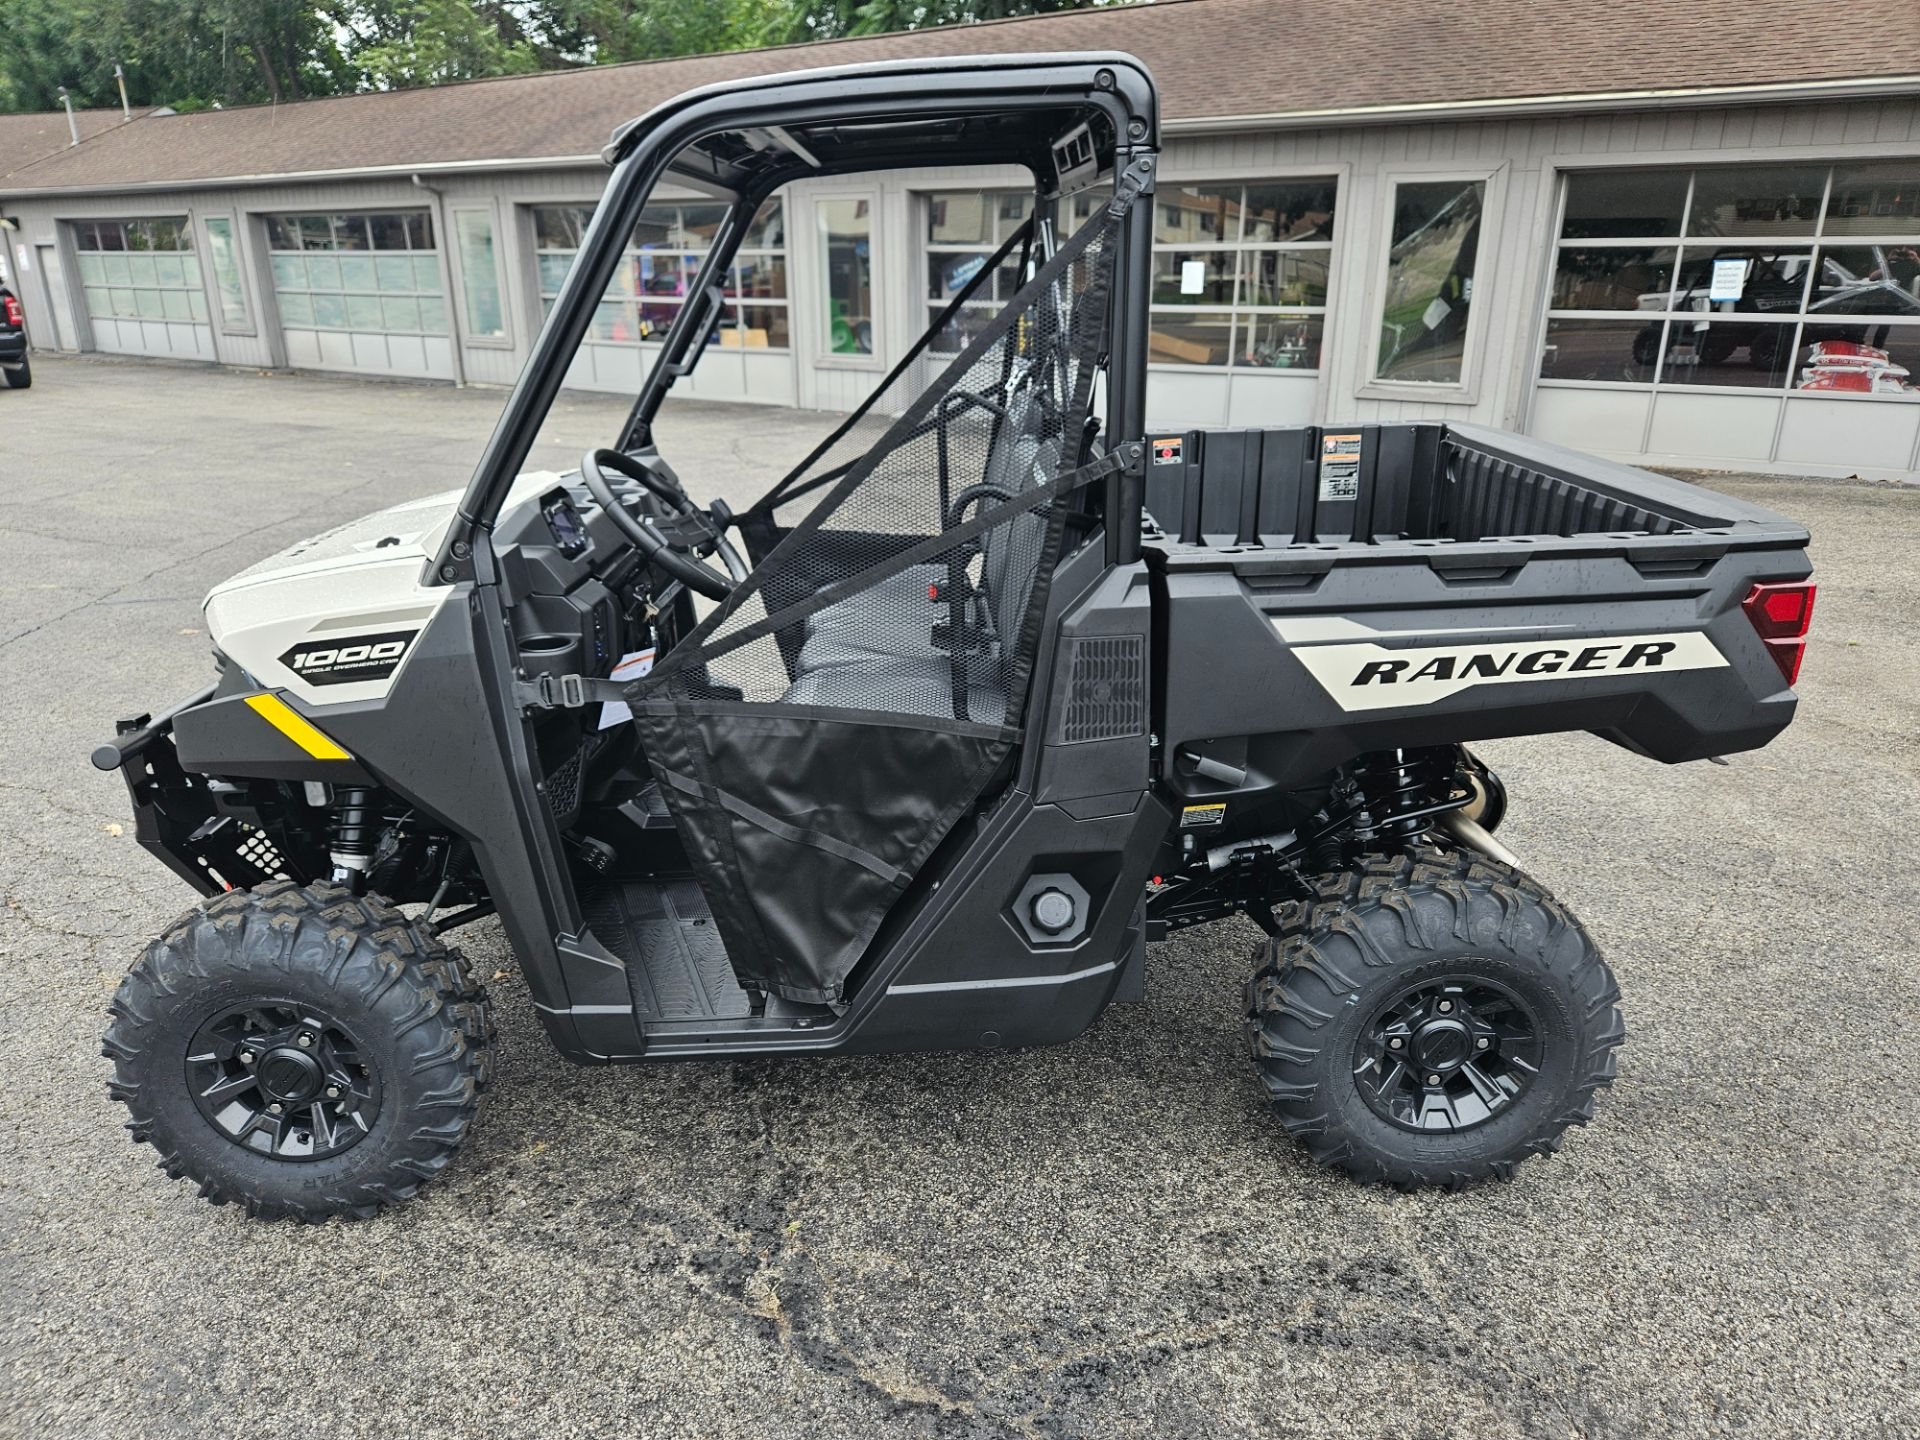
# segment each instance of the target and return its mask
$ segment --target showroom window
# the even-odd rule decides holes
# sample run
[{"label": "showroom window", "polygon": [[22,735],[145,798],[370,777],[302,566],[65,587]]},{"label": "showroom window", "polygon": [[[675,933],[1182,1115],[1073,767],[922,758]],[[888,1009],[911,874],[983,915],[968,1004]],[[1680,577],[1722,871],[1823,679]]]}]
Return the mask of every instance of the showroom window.
[{"label": "showroom window", "polygon": [[[591,325],[589,339],[633,344],[661,342],[692,288],[700,265],[725,216],[726,206],[715,203],[660,203],[647,206]],[[716,343],[725,348],[788,349],[789,337],[784,206],[776,197],[760,206],[723,285],[728,301],[719,323]],[[550,310],[572,265],[593,212],[592,206],[541,206],[532,208],[540,292],[544,311]]]},{"label": "showroom window", "polygon": [[194,253],[192,227],[185,216],[150,219],[82,221],[73,223],[73,236],[88,314],[95,319],[207,322],[208,309],[200,268]]},{"label": "showroom window", "polygon": [[[929,326],[1032,212],[1034,195],[1030,190],[957,190],[925,194],[926,319]],[[982,284],[952,323],[933,340],[929,351],[936,354],[957,354],[1016,293],[1023,281],[1016,247],[990,282]],[[1111,200],[1111,187],[1100,185],[1079,191],[1060,202],[1054,241],[1061,244]]]},{"label": "showroom window", "polygon": [[1465,381],[1467,340],[1486,195],[1485,179],[1401,181],[1394,189],[1390,244],[1374,375],[1379,382],[1458,385]]},{"label": "showroom window", "polygon": [[[926,194],[926,280],[927,324],[935,320],[1033,211],[1033,191],[961,190]],[[1014,249],[991,280],[980,284],[955,320],[934,339],[933,353],[958,353],[1020,288],[1020,250]]]},{"label": "showroom window", "polygon": [[287,328],[444,336],[448,331],[448,316],[431,216],[426,210],[369,213],[275,215],[265,219],[274,285],[282,324]]},{"label": "showroom window", "polygon": [[1316,371],[1319,367],[1326,308],[1336,194],[1333,176],[1223,184],[1163,185],[1155,195],[1149,360],[1158,364],[1262,370]]},{"label": "showroom window", "polygon": [[1920,159],[1898,162],[1729,166],[1696,169],[1577,172],[1569,175],[1550,291],[1540,377],[1546,383],[1915,398],[1920,370]]}]

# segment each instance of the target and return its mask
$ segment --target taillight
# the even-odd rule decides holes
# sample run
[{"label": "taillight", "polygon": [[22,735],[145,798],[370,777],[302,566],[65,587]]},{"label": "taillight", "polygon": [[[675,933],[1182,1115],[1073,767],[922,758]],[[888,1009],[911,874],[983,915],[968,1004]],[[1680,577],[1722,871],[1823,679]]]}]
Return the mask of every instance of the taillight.
[{"label": "taillight", "polygon": [[1811,581],[1756,583],[1741,605],[1790,687],[1795,685],[1804,654],[1816,592],[1816,585]]},{"label": "taillight", "polygon": [[0,307],[4,308],[6,319],[10,326],[21,327],[24,323],[22,307],[15,296],[9,295],[0,296]]}]

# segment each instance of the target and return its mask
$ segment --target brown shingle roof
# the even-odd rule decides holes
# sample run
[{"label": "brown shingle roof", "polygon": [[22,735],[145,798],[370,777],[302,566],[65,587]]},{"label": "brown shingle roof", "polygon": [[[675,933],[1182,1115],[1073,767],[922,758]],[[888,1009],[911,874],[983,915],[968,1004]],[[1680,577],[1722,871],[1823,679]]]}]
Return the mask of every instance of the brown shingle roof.
[{"label": "brown shingle roof", "polygon": [[[70,146],[71,138],[65,111],[0,114],[0,180]],[[75,111],[74,118],[83,140],[124,123],[124,117],[119,110],[94,109]]]},{"label": "brown shingle roof", "polygon": [[1845,43],[1836,43],[1831,13],[1800,0],[1171,0],[770,49],[554,72],[445,86],[140,120],[44,160],[0,183],[0,191],[118,187],[140,184],[591,156],[617,125],[686,90],[715,82],[810,67],[918,57],[1032,51],[1130,51],[1146,60],[1161,87],[1164,116],[1171,121],[1560,96],[1787,84],[1920,75],[1920,7],[1912,0],[1848,0]]}]

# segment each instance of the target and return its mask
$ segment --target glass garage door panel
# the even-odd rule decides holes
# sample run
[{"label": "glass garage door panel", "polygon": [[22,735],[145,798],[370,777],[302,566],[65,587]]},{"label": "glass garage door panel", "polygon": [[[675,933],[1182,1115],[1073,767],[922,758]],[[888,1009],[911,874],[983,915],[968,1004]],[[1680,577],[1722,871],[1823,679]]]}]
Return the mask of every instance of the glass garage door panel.
[{"label": "glass garage door panel", "polygon": [[275,215],[265,219],[274,290],[290,364],[299,368],[331,369],[441,379],[452,377],[451,325],[431,213],[422,209],[363,213]]},{"label": "glass garage door panel", "polygon": [[76,222],[73,226],[74,249],[94,345],[105,352],[211,360],[215,358],[206,291],[189,221],[185,216]]},{"label": "glass garage door panel", "polygon": [[1834,471],[1907,472],[1920,462],[1920,158],[1575,171],[1566,176],[1537,376],[1534,431],[1554,440],[1604,433],[1608,450],[1793,462]]}]

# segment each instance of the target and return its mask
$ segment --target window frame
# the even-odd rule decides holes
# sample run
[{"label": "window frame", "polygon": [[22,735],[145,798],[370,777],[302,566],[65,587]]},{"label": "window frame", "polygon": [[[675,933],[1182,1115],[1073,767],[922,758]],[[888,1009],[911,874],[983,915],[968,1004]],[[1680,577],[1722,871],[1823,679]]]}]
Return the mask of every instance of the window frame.
[{"label": "window frame", "polygon": [[[1805,391],[1794,385],[1809,319],[1808,307],[1824,251],[1892,244],[1920,246],[1920,230],[1904,235],[1887,232],[1826,234],[1836,174],[1863,165],[1909,163],[1920,173],[1920,154],[1844,155],[1828,148],[1813,154],[1758,152],[1734,161],[1714,158],[1712,152],[1550,159],[1546,169],[1554,177],[1540,305],[1536,309],[1533,341],[1526,353],[1524,383],[1530,388],[1591,390],[1647,396],[1649,424],[1658,396],[1693,395],[1805,400],[1920,404],[1920,393]],[[1825,175],[1814,226],[1806,235],[1688,235],[1699,171],[1792,167],[1824,167]],[[1747,250],[1804,251],[1808,257],[1797,307],[1775,319],[1756,312],[1684,311],[1674,308],[1688,247],[1699,248],[1703,242]],[[1779,383],[1766,385],[1710,385],[1667,380],[1670,327],[1689,315],[1723,314],[1730,323],[1789,325],[1791,359]],[[1601,171],[1683,171],[1688,178],[1676,235],[1568,239],[1562,235],[1571,188],[1577,177]],[[1554,306],[1554,288],[1562,250],[1669,247],[1676,251],[1675,273],[1669,284],[1667,307],[1658,311],[1595,310]],[[1652,374],[1648,380],[1599,380],[1541,375],[1549,327],[1556,320],[1624,320],[1636,317],[1662,328]],[[1912,316],[1857,316],[1864,328],[1883,326],[1920,338],[1920,313]]]},{"label": "window frame", "polygon": [[[220,316],[217,322],[220,333],[239,336],[256,336],[259,332],[259,307],[250,282],[248,261],[242,238],[245,227],[237,211],[217,210],[198,216],[205,243],[205,280],[209,288],[209,314]],[[240,324],[226,321],[213,242],[212,224],[223,221],[227,227],[245,318]]]},{"label": "window frame", "polygon": [[[447,227],[451,234],[452,244],[445,253],[452,272],[452,284],[459,294],[460,339],[462,343],[477,348],[512,350],[516,346],[512,305],[509,300],[503,240],[504,234],[496,203],[490,200],[477,203],[451,203],[446,206]],[[485,334],[475,328],[467,288],[467,259],[462,251],[460,228],[463,216],[482,216],[487,224],[493,263],[493,277],[502,328],[498,334]]]},{"label": "window frame", "polygon": [[[1160,203],[1161,193],[1188,186],[1203,187],[1238,186],[1242,191],[1239,234],[1232,240],[1212,245],[1180,245],[1149,240],[1149,276],[1157,255],[1185,251],[1217,251],[1232,257],[1232,291],[1227,303],[1189,306],[1157,304],[1148,296],[1148,342],[1150,351],[1154,316],[1227,312],[1230,318],[1227,363],[1215,365],[1148,360],[1150,371],[1199,376],[1299,376],[1319,381],[1330,372],[1334,342],[1333,311],[1341,275],[1341,254],[1350,231],[1341,231],[1342,216],[1353,191],[1350,164],[1337,163],[1164,174],[1157,176],[1153,203]],[[1245,237],[1245,190],[1265,183],[1284,184],[1325,179],[1333,181],[1335,199],[1335,235],[1326,241],[1284,242],[1249,241]],[[1248,253],[1284,253],[1290,251],[1324,252],[1327,259],[1327,301],[1319,306],[1259,306],[1241,303],[1241,255]],[[1319,362],[1313,367],[1265,367],[1237,363],[1242,317],[1259,316],[1317,315],[1321,326]]]}]

